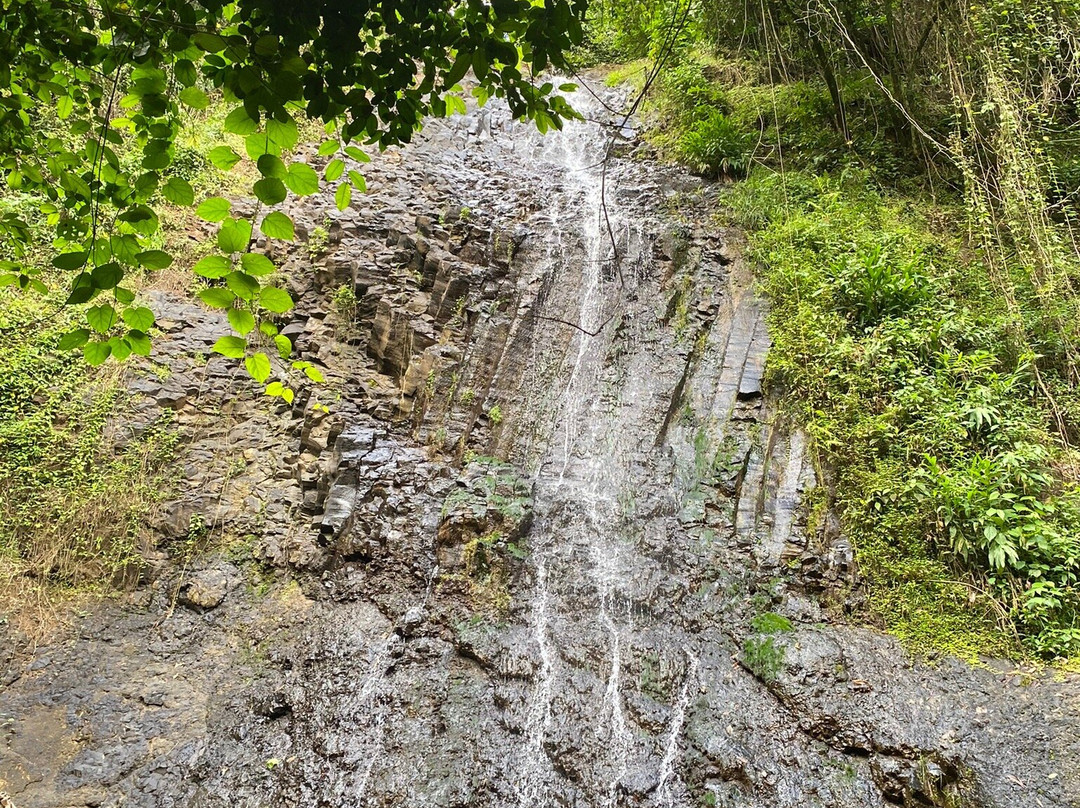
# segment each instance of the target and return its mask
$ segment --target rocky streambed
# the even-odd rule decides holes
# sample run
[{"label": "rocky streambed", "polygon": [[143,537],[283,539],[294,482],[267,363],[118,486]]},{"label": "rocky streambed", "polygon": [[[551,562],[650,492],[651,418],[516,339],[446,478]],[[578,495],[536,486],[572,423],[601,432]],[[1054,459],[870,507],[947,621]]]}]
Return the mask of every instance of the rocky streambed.
[{"label": "rocky streambed", "polygon": [[760,386],[769,340],[736,235],[715,224],[715,188],[653,159],[616,112],[618,94],[601,89],[576,100],[588,120],[542,138],[496,105],[427,126],[413,145],[381,154],[363,168],[371,191],[342,214],[322,196],[293,204],[300,243],[267,248],[286,270],[298,308],[282,326],[304,359],[323,369],[328,381],[287,406],[262,398],[229,360],[206,357],[225,320],[174,294],[153,293],[162,334],[157,355],[169,372],[132,371],[129,404],[110,435],[119,448],[170,412],[183,446],[176,497],[147,519],[156,539],[141,586],[124,599],[99,604],[36,647],[5,623],[0,698],[0,786],[17,806],[216,806],[675,807],[1080,806],[1080,685],[1075,678],[1025,674],[1007,664],[919,663],[879,632],[839,624],[820,606],[820,594],[857,589],[850,546],[828,526],[809,531],[801,501],[814,482],[803,436],[787,428]]}]

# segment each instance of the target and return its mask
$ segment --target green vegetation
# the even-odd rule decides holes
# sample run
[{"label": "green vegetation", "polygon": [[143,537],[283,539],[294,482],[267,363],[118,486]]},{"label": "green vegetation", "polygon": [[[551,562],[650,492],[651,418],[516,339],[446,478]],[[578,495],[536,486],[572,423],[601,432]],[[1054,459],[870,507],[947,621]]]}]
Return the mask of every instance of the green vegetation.
[{"label": "green vegetation", "polygon": [[[690,10],[678,0],[653,4],[616,0],[592,6],[585,57],[628,63],[615,78],[643,84],[655,59],[669,54],[645,107],[657,149],[705,174],[739,180],[727,185],[728,221],[745,228],[762,289],[772,302],[769,381],[810,436],[824,483],[818,506],[835,508],[855,545],[873,616],[918,651],[1065,657],[1080,654],[1080,454],[1073,448],[1080,437],[1080,258],[1076,246],[1076,87],[1080,4],[1073,0],[1008,0],[952,6],[926,2],[819,0],[804,4],[708,0]],[[761,641],[752,650],[754,659],[771,654]]]},{"label": "green vegetation", "polygon": [[[363,175],[353,167],[370,159],[355,142],[381,147],[407,142],[425,117],[466,111],[460,82],[471,69],[474,96],[482,103],[494,95],[505,99],[515,117],[532,119],[543,132],[577,116],[551,82],[535,83],[531,77],[550,65],[565,66],[564,52],[581,42],[585,0],[502,0],[493,4],[361,0],[343,5],[171,0],[79,3],[20,0],[5,4],[0,20],[0,162],[9,189],[36,197],[33,211],[11,206],[0,212],[0,233],[15,250],[0,265],[0,284],[27,294],[50,295],[78,311],[56,342],[61,349],[79,350],[91,365],[151,352],[152,311],[133,305],[132,278],[170,267],[177,256],[160,239],[162,206],[169,204],[190,209],[202,220],[219,224],[215,246],[193,264],[203,303],[228,311],[233,332],[216,343],[215,352],[239,360],[268,393],[291,401],[293,393],[282,381],[273,381],[272,352],[285,352],[273,320],[294,304],[276,278],[272,260],[251,250],[260,232],[267,240],[294,241],[294,222],[278,207],[289,195],[304,196],[331,189],[340,211],[367,188]],[[247,185],[260,204],[252,216],[238,215],[227,197],[209,195],[192,180],[208,163],[225,172],[244,162],[244,155],[255,165]],[[210,109],[217,98],[228,107],[220,128],[240,141],[194,146],[179,137],[186,112]],[[290,158],[304,118],[325,124],[317,167]],[[63,274],[44,275],[30,256],[45,245],[46,260]],[[50,235],[42,240],[31,220],[43,216]]]},{"label": "green vegetation", "polygon": [[751,627],[754,633],[744,641],[742,662],[756,676],[767,682],[772,682],[777,678],[783,666],[785,656],[784,647],[777,644],[775,635],[792,631],[794,627],[791,622],[782,616],[771,612],[765,612],[755,617],[751,622]]}]

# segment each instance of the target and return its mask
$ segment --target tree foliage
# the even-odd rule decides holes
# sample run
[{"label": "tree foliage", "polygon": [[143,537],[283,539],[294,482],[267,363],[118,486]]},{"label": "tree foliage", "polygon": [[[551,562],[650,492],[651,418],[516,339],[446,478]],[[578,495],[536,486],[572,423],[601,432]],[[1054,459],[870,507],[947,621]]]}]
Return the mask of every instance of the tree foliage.
[{"label": "tree foliage", "polygon": [[[387,0],[312,0],[308,2],[192,0],[4,0],[0,24],[0,163],[9,189],[41,196],[43,214],[54,232],[52,267],[68,275],[62,290],[50,289],[50,276],[26,258],[34,243],[29,221],[10,209],[0,220],[0,234],[10,246],[11,258],[0,263],[0,284],[39,294],[58,293],[66,305],[85,307],[84,322],[60,338],[60,348],[81,349],[91,364],[150,352],[151,311],[136,305],[130,281],[134,272],[167,268],[175,258],[160,245],[160,204],[194,206],[201,219],[220,223],[215,252],[194,265],[207,287],[198,295],[207,304],[228,310],[236,334],[219,343],[219,352],[248,357],[247,368],[262,382],[267,356],[256,347],[270,342],[286,356],[290,348],[271,320],[293,306],[290,297],[273,279],[275,265],[250,249],[258,234],[285,242],[294,239],[293,224],[285,212],[272,209],[292,194],[305,197],[329,185],[341,210],[366,186],[359,166],[369,158],[357,144],[379,148],[408,141],[425,117],[465,110],[460,83],[471,70],[476,98],[502,97],[517,117],[533,119],[541,129],[559,126],[575,113],[550,85],[531,78],[549,66],[563,66],[564,52],[581,40],[585,0],[420,0],[404,4]],[[174,164],[183,110],[206,108],[219,95],[231,106],[223,128],[243,138],[244,150],[259,170],[251,190],[262,205],[253,220],[235,214],[226,198],[196,199],[195,190]],[[318,150],[330,160],[321,176],[309,165],[288,159],[299,138],[297,118],[322,119],[331,135]],[[207,155],[217,168],[229,171],[243,156],[224,143]]]}]

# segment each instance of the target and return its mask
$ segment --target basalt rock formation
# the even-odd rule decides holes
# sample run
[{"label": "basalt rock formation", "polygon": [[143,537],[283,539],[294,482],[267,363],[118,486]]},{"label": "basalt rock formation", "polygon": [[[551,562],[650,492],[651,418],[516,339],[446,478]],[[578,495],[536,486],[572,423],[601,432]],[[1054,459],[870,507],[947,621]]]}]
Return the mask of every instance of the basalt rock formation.
[{"label": "basalt rock formation", "polygon": [[[163,334],[156,348],[168,374],[132,371],[130,409],[118,418],[111,438],[119,447],[171,409],[185,449],[174,499],[150,518],[159,541],[137,589],[123,601],[100,604],[43,647],[27,648],[9,627],[0,700],[0,785],[18,806],[334,806],[524,808],[627,806],[872,807],[895,806],[1063,807],[1080,805],[1080,686],[1075,678],[1021,675],[1008,665],[915,662],[888,636],[840,623],[818,595],[858,591],[851,549],[830,525],[810,529],[801,502],[815,482],[804,435],[787,427],[761,385],[769,345],[763,314],[734,234],[717,224],[714,187],[660,163],[603,104],[580,92],[588,121],[542,138],[496,105],[426,127],[415,143],[363,165],[370,191],[342,214],[321,196],[293,203],[300,242],[272,256],[285,268],[298,306],[282,330],[328,379],[287,405],[264,398],[230,361],[207,357],[224,319],[168,292],[154,293]],[[212,549],[177,556],[184,541]]]}]

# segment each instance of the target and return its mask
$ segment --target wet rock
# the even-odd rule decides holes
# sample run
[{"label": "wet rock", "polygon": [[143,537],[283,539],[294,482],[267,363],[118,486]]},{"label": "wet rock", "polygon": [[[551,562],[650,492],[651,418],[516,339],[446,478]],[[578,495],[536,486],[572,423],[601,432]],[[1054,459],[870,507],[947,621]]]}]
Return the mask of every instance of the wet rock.
[{"label": "wet rock", "polygon": [[199,571],[193,574],[188,581],[181,585],[178,598],[181,603],[197,611],[208,611],[217,607],[223,602],[229,590],[229,578],[224,572],[215,569]]}]

